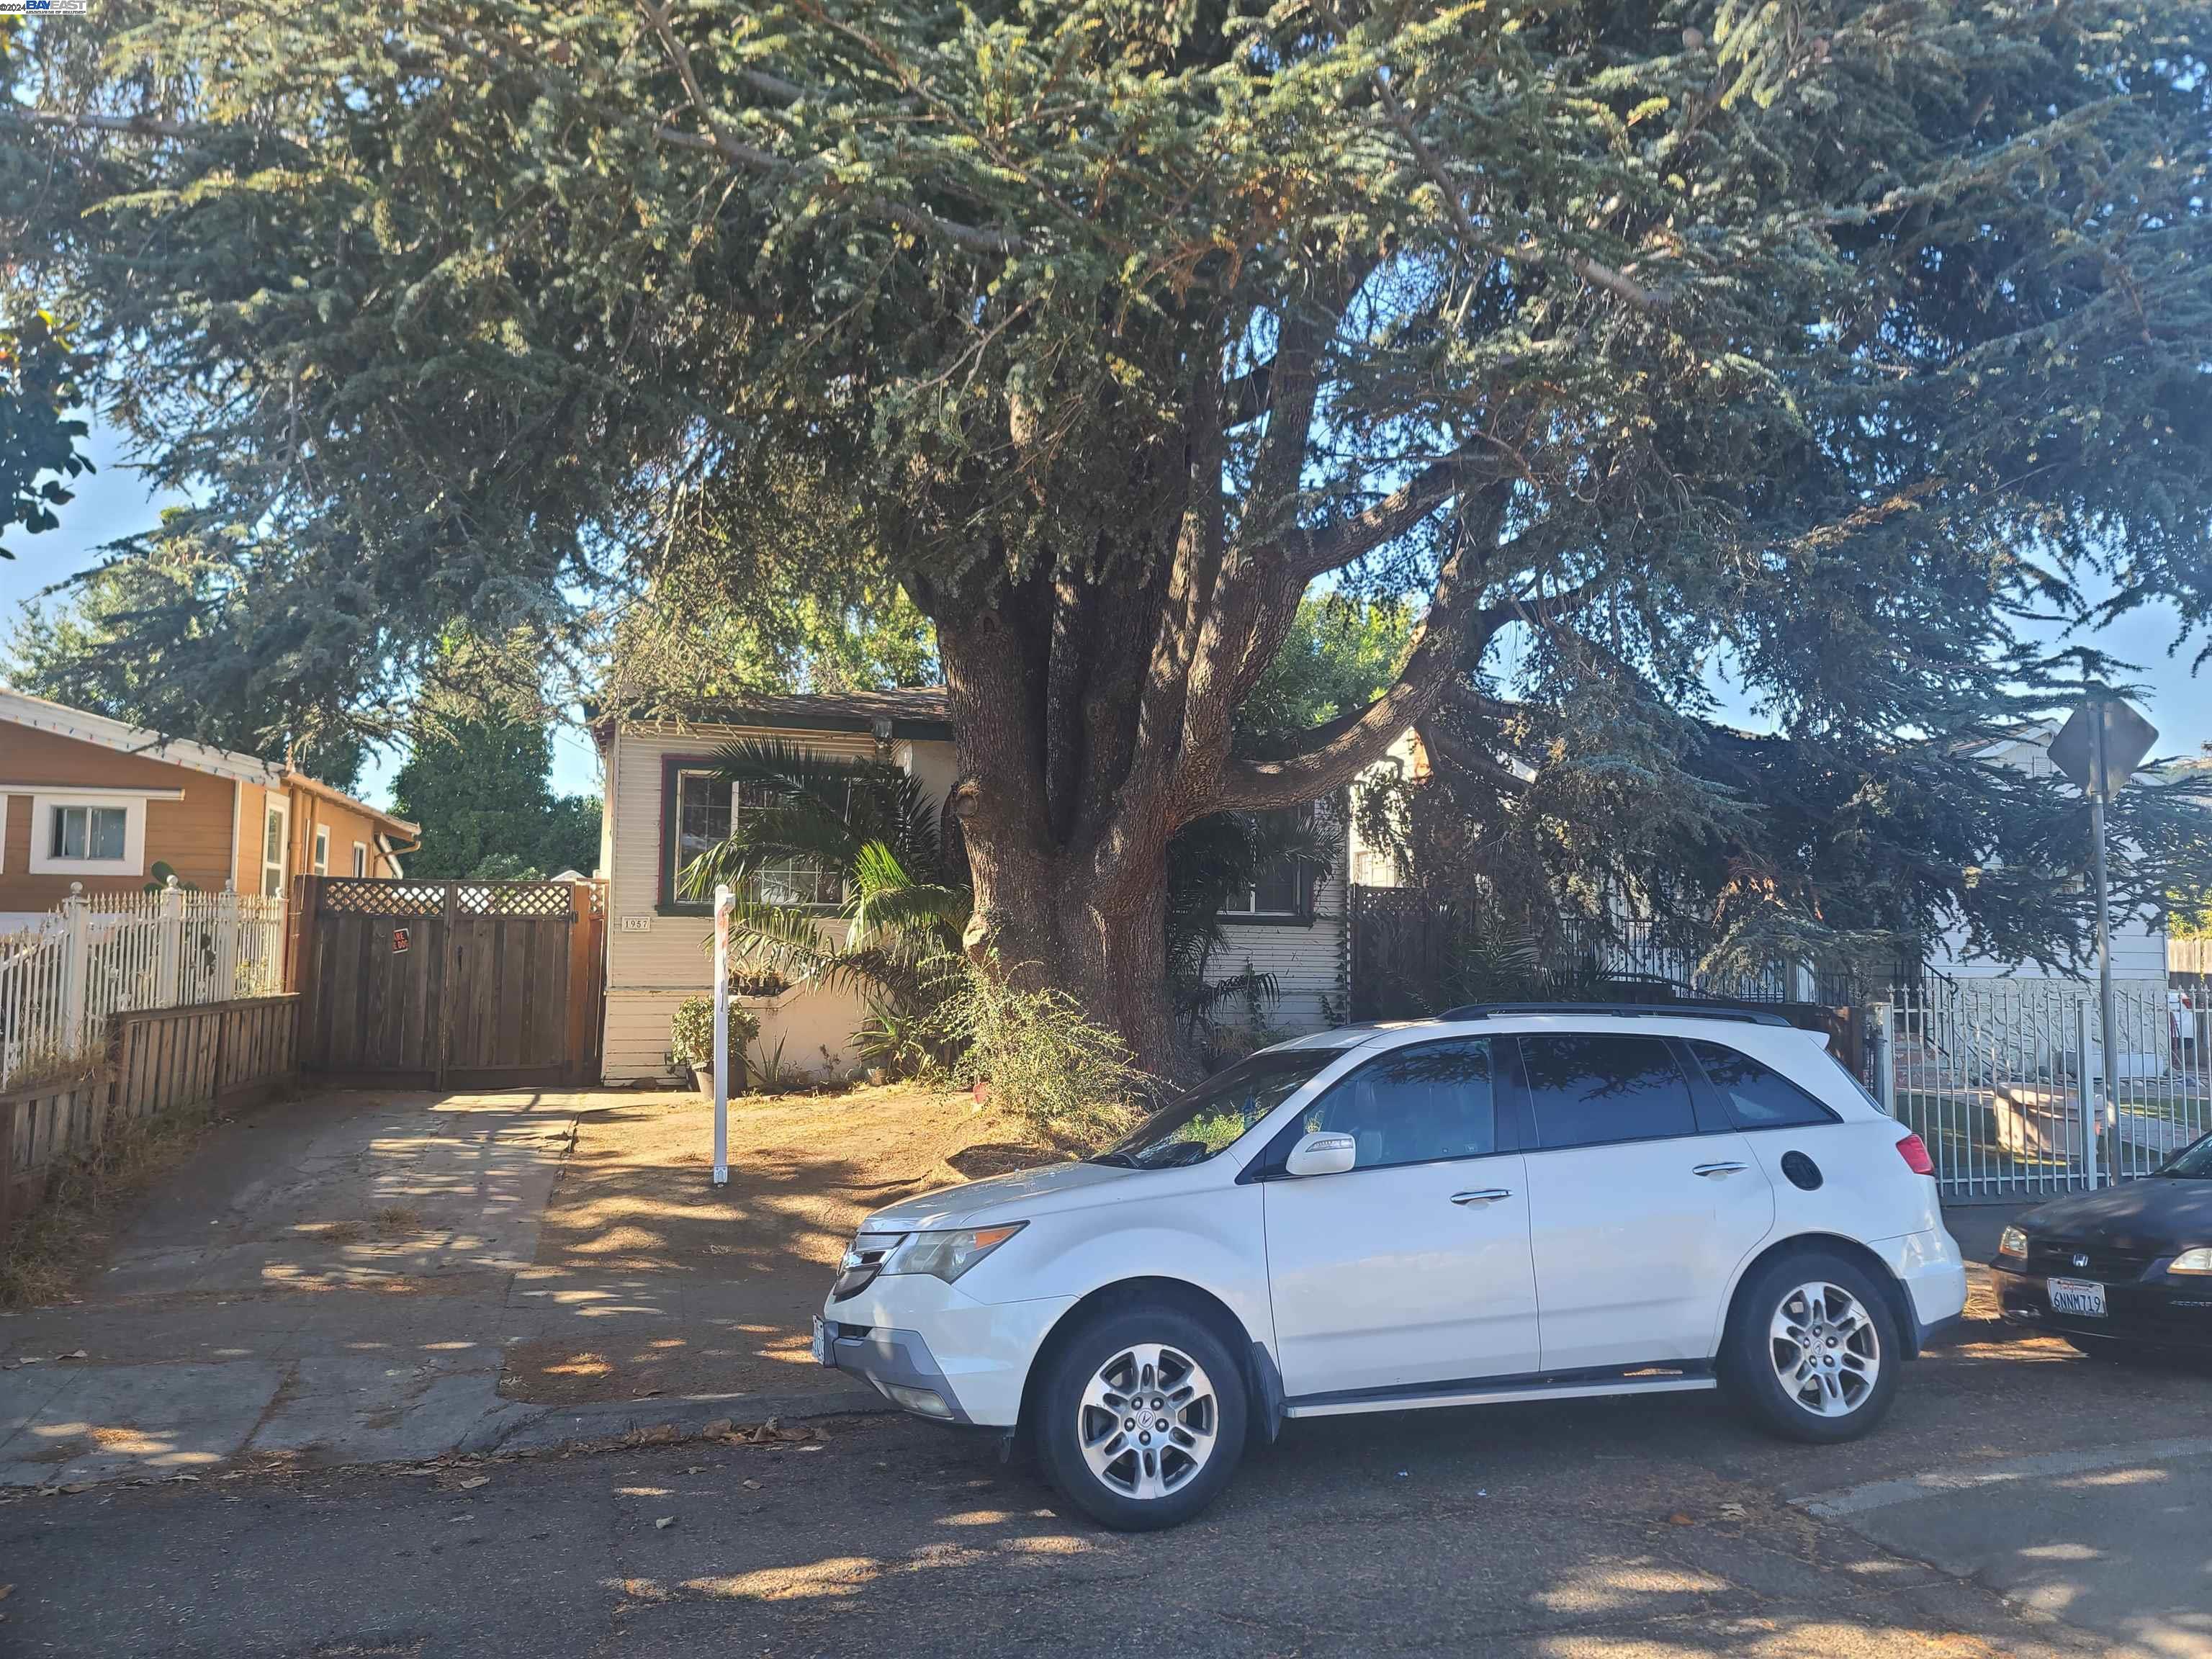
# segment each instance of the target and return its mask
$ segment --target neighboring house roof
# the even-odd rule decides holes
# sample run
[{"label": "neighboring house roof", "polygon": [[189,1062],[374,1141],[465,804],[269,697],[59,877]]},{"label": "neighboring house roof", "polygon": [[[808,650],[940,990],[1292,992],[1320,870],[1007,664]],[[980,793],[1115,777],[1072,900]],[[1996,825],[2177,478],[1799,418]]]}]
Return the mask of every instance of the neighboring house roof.
[{"label": "neighboring house roof", "polygon": [[771,694],[699,700],[668,710],[657,718],[609,718],[594,720],[592,729],[603,745],[617,724],[637,726],[720,726],[871,733],[878,720],[888,720],[891,738],[950,739],[952,736],[947,693],[942,686],[888,690],[783,695]]},{"label": "neighboring house roof", "polygon": [[355,810],[412,838],[419,836],[419,826],[346,794],[306,775],[258,757],[171,736],[6,688],[0,688],[0,720],[122,753],[141,756],[208,775],[277,789],[293,785]]}]

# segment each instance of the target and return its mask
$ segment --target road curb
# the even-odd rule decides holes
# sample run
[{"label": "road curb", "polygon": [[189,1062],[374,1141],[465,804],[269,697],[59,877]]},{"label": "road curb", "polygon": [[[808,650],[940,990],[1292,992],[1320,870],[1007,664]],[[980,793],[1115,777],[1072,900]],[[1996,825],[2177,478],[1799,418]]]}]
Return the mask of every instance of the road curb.
[{"label": "road curb", "polygon": [[672,1396],[529,1408],[527,1416],[513,1415],[513,1406],[476,1426],[453,1449],[463,1455],[555,1449],[573,1443],[617,1438],[632,1432],[672,1428],[678,1437],[700,1434],[711,1424],[726,1421],[755,1425],[772,1417],[787,1421],[840,1416],[887,1413],[897,1409],[872,1390],[842,1389],[795,1395],[734,1394]]}]

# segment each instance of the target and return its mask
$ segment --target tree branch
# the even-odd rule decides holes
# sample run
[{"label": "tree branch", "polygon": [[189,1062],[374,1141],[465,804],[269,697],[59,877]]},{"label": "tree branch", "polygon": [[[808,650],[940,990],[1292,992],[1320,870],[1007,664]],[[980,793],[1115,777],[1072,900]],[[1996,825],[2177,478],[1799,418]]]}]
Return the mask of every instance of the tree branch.
[{"label": "tree branch", "polygon": [[1439,761],[1452,769],[1469,775],[1515,798],[1527,795],[1532,784],[1436,719],[1437,711],[1432,710],[1430,715],[1416,722],[1414,730],[1433,764]]},{"label": "tree branch", "polygon": [[1277,761],[1231,763],[1224,767],[1216,797],[1206,810],[1274,810],[1293,806],[1328,793],[1349,781],[1430,710],[1459,670],[1471,625],[1479,619],[1478,599],[1507,502],[1507,489],[1493,483],[1464,515],[1457,543],[1439,572],[1434,598],[1397,681],[1354,717],[1321,727],[1297,752]]},{"label": "tree branch", "polygon": [[1321,574],[1343,567],[1406,532],[1460,492],[1465,457],[1455,456],[1435,462],[1363,513],[1321,531],[1304,533],[1302,556],[1291,560],[1290,569],[1302,586]]}]

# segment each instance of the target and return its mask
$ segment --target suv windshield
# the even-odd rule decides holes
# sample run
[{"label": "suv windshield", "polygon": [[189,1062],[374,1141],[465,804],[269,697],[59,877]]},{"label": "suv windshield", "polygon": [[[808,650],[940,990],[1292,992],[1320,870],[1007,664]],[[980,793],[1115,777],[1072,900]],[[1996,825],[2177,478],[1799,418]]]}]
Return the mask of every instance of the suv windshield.
[{"label": "suv windshield", "polygon": [[1155,1169],[1196,1164],[1223,1151],[1343,1052],[1334,1047],[1259,1053],[1199,1084],[1178,1100],[1149,1117],[1128,1137],[1089,1161],[1125,1168]]},{"label": "suv windshield", "polygon": [[2208,1135],[2184,1150],[2167,1164],[2154,1172],[2157,1176],[2167,1177],[2212,1179],[2212,1135]]}]

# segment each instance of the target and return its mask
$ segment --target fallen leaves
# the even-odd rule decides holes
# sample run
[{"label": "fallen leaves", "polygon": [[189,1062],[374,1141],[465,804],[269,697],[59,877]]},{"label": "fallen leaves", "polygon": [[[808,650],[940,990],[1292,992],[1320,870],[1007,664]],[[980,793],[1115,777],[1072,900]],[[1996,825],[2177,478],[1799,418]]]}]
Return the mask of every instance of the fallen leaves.
[{"label": "fallen leaves", "polygon": [[665,1530],[673,1527],[676,1523],[678,1518],[672,1515],[656,1518],[653,1523],[656,1530]]}]

